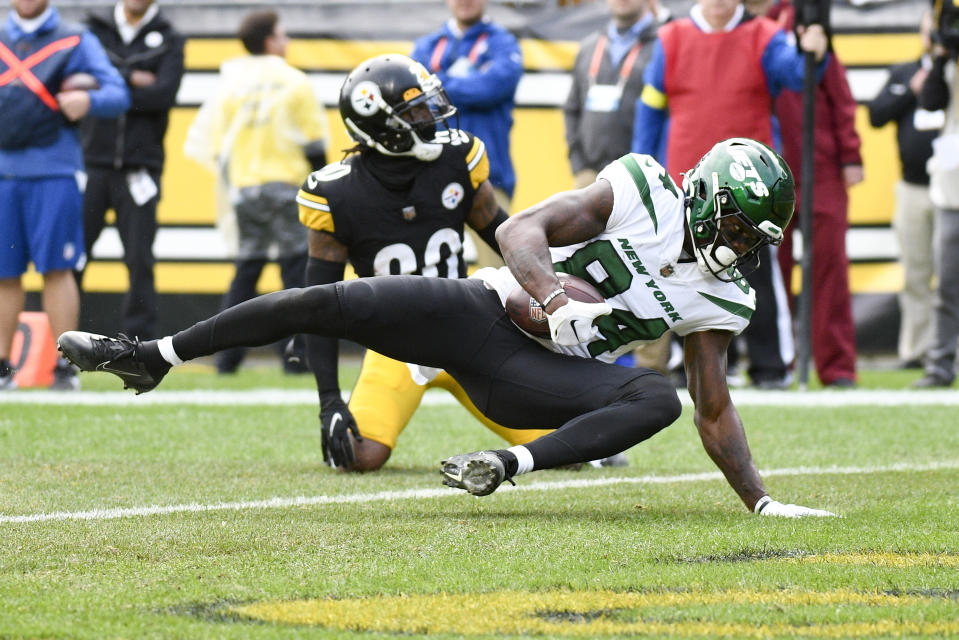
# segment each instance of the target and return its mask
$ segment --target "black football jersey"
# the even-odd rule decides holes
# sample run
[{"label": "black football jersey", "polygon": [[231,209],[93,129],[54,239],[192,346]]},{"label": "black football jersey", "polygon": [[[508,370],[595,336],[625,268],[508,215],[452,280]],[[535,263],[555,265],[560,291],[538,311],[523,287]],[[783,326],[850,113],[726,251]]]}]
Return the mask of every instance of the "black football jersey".
[{"label": "black football jersey", "polygon": [[427,163],[417,174],[407,191],[390,190],[374,177],[359,154],[350,155],[342,162],[330,164],[308,176],[297,196],[300,221],[310,229],[329,233],[348,248],[350,260],[358,276],[409,274],[446,277],[466,277],[466,265],[463,255],[464,223],[473,205],[474,193],[489,176],[489,165],[483,142],[469,133],[453,130],[443,133],[443,149],[437,160]]}]

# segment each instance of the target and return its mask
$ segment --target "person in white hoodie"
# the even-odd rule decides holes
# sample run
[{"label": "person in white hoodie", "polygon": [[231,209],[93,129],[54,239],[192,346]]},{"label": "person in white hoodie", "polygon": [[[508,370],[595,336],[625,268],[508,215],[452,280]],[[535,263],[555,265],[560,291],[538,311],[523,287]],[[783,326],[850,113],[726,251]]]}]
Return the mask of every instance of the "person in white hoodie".
[{"label": "person in white hoodie", "polygon": [[950,387],[955,379],[955,363],[959,333],[959,252],[955,251],[959,243],[959,101],[956,96],[957,73],[959,69],[959,38],[945,40],[941,39],[933,48],[933,66],[922,87],[919,97],[919,105],[926,110],[945,109],[945,120],[940,136],[933,141],[933,154],[927,165],[930,177],[930,198],[936,210],[937,249],[935,271],[938,277],[938,289],[935,303],[933,344],[928,352],[924,376],[912,385],[917,388]]},{"label": "person in white hoodie", "polygon": [[[284,288],[303,287],[308,251],[307,231],[299,222],[296,195],[305,175],[325,165],[328,128],[324,109],[317,101],[306,75],[285,62],[288,38],[275,11],[263,10],[246,14],[237,33],[249,55],[229,60],[222,65],[217,90],[202,106],[188,133],[184,152],[216,172],[225,189],[219,189],[219,210],[227,212],[226,227],[232,227],[229,213],[235,212],[235,239],[226,234],[228,242],[236,252],[236,273],[222,304],[225,309],[256,296],[256,284],[268,259],[270,248],[275,245]],[[244,351],[239,349],[219,353],[216,362],[219,373],[232,373],[240,366]],[[284,367],[291,371],[291,365],[284,359]]]}]

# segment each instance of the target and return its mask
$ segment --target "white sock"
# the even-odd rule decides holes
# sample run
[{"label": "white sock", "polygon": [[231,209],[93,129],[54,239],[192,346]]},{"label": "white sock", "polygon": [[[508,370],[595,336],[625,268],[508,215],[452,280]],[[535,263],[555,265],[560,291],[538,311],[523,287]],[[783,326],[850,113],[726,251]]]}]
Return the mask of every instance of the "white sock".
[{"label": "white sock", "polygon": [[530,452],[525,446],[518,445],[508,448],[507,450],[516,456],[518,465],[514,476],[523,474],[533,470],[534,463],[533,458]]},{"label": "white sock", "polygon": [[161,356],[170,364],[174,366],[183,364],[184,362],[177,354],[174,349],[171,335],[158,340],[157,345]]}]

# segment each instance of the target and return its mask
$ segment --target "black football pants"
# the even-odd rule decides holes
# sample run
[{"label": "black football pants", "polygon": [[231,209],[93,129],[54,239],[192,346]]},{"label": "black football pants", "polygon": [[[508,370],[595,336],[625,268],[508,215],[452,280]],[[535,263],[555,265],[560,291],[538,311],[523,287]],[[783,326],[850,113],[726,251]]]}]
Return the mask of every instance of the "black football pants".
[{"label": "black football pants", "polygon": [[479,410],[495,422],[511,428],[548,428],[557,430],[526,445],[538,469],[609,457],[648,438],[678,419],[682,409],[673,386],[660,374],[648,369],[634,369],[551,352],[521,333],[507,317],[496,294],[479,281],[407,276],[387,276],[271,293],[232,307],[173,336],[173,347],[184,361],[233,347],[264,345],[297,333],[310,333],[348,339],[395,359],[444,369],[461,384]]},{"label": "black football pants", "polygon": [[785,379],[793,359],[793,338],[790,327],[787,289],[779,273],[779,266],[774,247],[766,246],[760,250],[760,267],[745,278],[756,292],[756,307],[749,324],[743,333],[747,349],[749,364],[748,372],[752,384]]},{"label": "black football pants", "polygon": [[[84,198],[85,251],[90,260],[92,248],[105,226],[105,214],[108,209],[114,209],[116,216],[116,226],[123,248],[124,260],[129,276],[129,288],[123,299],[122,322],[123,331],[129,335],[146,339],[156,337],[157,307],[157,297],[154,280],[154,256],[152,248],[157,232],[156,212],[160,194],[156,195],[142,205],[137,204],[130,193],[127,177],[128,170],[97,167],[87,167],[88,178]],[[150,176],[159,188],[161,176],[159,171],[150,170]]]}]

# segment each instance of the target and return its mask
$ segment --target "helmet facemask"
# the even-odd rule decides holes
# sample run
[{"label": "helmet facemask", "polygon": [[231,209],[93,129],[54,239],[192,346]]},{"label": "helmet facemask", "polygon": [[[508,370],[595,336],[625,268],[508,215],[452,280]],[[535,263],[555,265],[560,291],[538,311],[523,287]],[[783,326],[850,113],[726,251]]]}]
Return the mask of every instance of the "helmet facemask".
[{"label": "helmet facemask", "polygon": [[391,108],[387,106],[386,126],[397,134],[400,139],[409,139],[409,148],[402,151],[396,151],[395,155],[412,155],[421,161],[432,161],[438,157],[442,149],[442,144],[437,141],[437,133],[439,124],[447,129],[446,120],[456,114],[456,108],[452,106],[445,92],[435,75],[429,77],[436,80],[435,85],[424,93],[416,88],[409,89],[406,93],[412,96],[402,103]]}]

